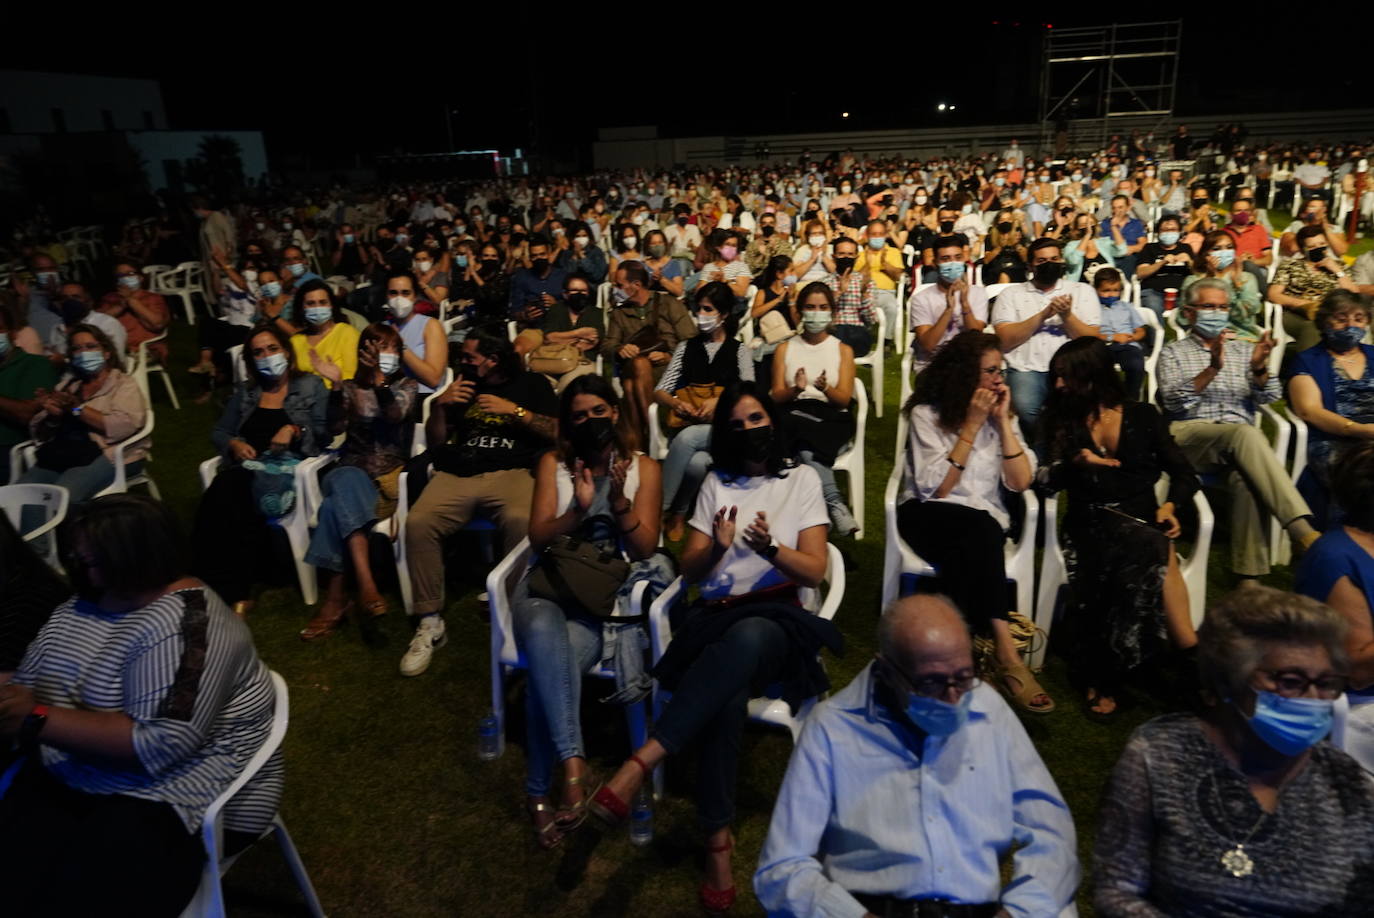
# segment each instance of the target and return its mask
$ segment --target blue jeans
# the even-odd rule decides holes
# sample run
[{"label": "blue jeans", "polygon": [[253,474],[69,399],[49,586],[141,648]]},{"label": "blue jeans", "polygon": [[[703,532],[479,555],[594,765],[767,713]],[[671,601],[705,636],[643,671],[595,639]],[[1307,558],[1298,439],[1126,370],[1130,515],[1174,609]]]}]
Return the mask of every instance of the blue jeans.
[{"label": "blue jeans", "polygon": [[833,468],[817,460],[813,451],[804,449],[798,451],[798,458],[805,464],[815,470],[820,479],[823,496],[827,504],[844,503],[844,497],[838,487]]},{"label": "blue jeans", "polygon": [[377,519],[375,509],[379,493],[371,477],[361,467],[341,466],[330,471],[321,482],[322,503],[319,511],[318,524],[311,537],[305,560],[314,566],[341,573],[345,568],[345,543],[350,535],[368,526]]},{"label": "blue jeans", "polygon": [[579,714],[582,676],[600,657],[602,646],[600,624],[586,620],[568,617],[553,601],[529,597],[526,583],[523,579],[517,586],[512,597],[512,620],[516,643],[528,664],[528,684],[526,694],[527,760],[526,793],[531,796],[543,796],[549,793],[553,764],[584,755]]},{"label": "blue jeans", "polygon": [[1050,373],[1043,371],[1025,371],[1006,369],[1006,380],[1010,389],[1013,406],[1020,420],[1022,433],[1026,441],[1034,447],[1037,442],[1036,431],[1039,416],[1044,403],[1048,396],[1050,383]]},{"label": "blue jeans", "polygon": [[687,670],[651,733],[671,755],[681,752],[687,744],[697,739],[700,749],[697,777],[698,818],[708,835],[730,824],[734,817],[734,800],[741,736],[746,717],[751,684],[769,684],[776,680],[792,647],[784,629],[772,620],[757,617],[738,620],[721,638],[704,649]]},{"label": "blue jeans", "polygon": [[1142,287],[1140,294],[1141,306],[1152,310],[1162,321],[1164,312],[1164,292],[1161,290],[1156,290]]},{"label": "blue jeans", "polygon": [[711,424],[696,424],[680,430],[672,440],[663,467],[663,511],[690,512],[696,494],[710,467]]},{"label": "blue jeans", "polygon": [[[15,483],[29,483],[52,484],[65,488],[69,493],[69,501],[71,506],[88,501],[105,488],[113,483],[115,476],[114,466],[106,456],[102,455],[89,464],[60,472],[36,466],[23,473]],[[20,534],[34,530],[46,521],[46,514],[41,506],[26,506],[20,509]],[[41,554],[46,553],[49,539],[54,536],[51,532],[38,538],[32,547]],[[125,464],[126,475],[130,477],[137,475],[142,467],[142,461]]]}]

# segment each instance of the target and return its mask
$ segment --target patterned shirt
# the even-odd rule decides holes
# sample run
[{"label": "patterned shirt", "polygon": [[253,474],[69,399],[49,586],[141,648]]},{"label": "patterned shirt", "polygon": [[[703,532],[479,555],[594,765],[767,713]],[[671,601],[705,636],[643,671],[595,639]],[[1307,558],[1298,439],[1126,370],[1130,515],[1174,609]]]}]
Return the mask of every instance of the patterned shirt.
[{"label": "patterned shirt", "polygon": [[1232,338],[1224,344],[1222,368],[1208,386],[1199,393],[1194,391],[1192,380],[1211,364],[1211,350],[1193,333],[1166,345],[1161,354],[1158,367],[1159,394],[1169,420],[1207,420],[1220,423],[1251,424],[1259,405],[1271,403],[1282,397],[1279,380],[1271,374],[1260,385],[1251,370],[1250,362],[1254,347],[1253,343]]},{"label": "patterned shirt", "polygon": [[[1271,284],[1282,285],[1282,292],[1288,296],[1314,301],[1319,300],[1337,287],[1338,283],[1336,276],[1312,264],[1303,255],[1296,255],[1279,264]],[[1315,315],[1315,306],[1306,312],[1309,319]]]},{"label": "patterned shirt", "polygon": [[847,276],[832,274],[826,279],[835,297],[836,303],[833,313],[833,323],[837,325],[866,326],[876,322],[876,314],[874,304],[874,289],[867,277],[856,270],[852,270]]}]

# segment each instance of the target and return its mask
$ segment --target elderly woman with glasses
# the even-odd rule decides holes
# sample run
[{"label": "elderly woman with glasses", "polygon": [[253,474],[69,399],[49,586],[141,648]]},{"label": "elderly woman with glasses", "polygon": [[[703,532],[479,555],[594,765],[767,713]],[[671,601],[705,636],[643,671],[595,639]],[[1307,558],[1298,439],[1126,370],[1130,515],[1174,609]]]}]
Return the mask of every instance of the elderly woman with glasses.
[{"label": "elderly woman with glasses", "polygon": [[1168,714],[1146,723],[1133,734],[1110,779],[1096,841],[1095,907],[1101,916],[1332,915],[1366,914],[1374,888],[1374,788],[1352,757],[1322,741],[1331,728],[1334,703],[1346,687],[1349,662],[1345,644],[1347,625],[1336,611],[1311,599],[1263,586],[1232,592],[1210,611],[1198,635],[1203,701],[1202,714]]}]

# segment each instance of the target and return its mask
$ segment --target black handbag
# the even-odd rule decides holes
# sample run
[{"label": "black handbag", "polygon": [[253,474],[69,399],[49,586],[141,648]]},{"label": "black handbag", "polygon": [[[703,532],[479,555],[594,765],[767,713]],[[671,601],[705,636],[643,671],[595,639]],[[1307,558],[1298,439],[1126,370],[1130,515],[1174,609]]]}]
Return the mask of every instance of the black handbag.
[{"label": "black handbag", "polygon": [[629,576],[631,565],[616,550],[604,550],[593,542],[571,535],[562,535],[552,541],[530,572],[528,586],[530,596],[556,602],[567,614],[581,613],[597,619],[614,618],[617,594]]}]

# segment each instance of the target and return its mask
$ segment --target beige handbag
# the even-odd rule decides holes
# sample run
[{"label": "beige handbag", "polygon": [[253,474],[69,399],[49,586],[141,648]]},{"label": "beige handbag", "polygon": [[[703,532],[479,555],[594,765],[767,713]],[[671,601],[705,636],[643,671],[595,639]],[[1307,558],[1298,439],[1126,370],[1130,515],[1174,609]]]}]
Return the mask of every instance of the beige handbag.
[{"label": "beige handbag", "polygon": [[582,361],[582,353],[575,344],[544,344],[532,351],[528,361],[528,367],[531,371],[552,376],[560,376],[577,368]]},{"label": "beige handbag", "polygon": [[758,321],[757,328],[759,334],[767,344],[776,344],[795,335],[795,331],[780,312],[775,310],[764,314]]}]

